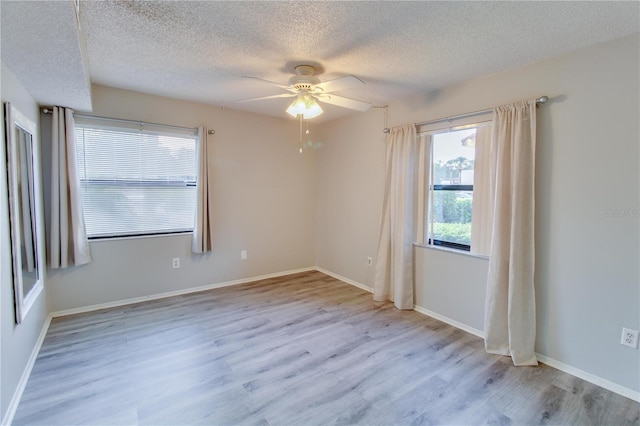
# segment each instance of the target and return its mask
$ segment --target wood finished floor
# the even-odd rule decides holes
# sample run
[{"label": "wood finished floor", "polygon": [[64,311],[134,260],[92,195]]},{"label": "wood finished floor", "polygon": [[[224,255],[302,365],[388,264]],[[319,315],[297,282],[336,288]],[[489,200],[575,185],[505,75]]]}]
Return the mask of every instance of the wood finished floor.
[{"label": "wood finished floor", "polygon": [[14,425],[43,424],[183,425],[200,424],[229,425],[307,425],[542,424],[611,425],[640,424],[640,404],[547,366],[514,368],[508,358],[485,354],[480,338],[413,311],[398,311],[389,303],[373,303],[371,294],[315,271],[198,293],[61,318],[53,319],[14,419]]}]

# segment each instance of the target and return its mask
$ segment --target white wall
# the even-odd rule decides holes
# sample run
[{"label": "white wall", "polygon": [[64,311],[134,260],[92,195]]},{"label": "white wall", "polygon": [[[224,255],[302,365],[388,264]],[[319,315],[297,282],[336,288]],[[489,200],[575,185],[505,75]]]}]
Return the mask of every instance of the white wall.
[{"label": "white wall", "polygon": [[0,175],[0,325],[1,334],[0,382],[0,419],[4,419],[10,404],[18,388],[22,376],[35,347],[48,315],[46,301],[47,285],[45,273],[43,277],[45,288],[28,312],[26,317],[20,325],[15,324],[11,246],[9,227],[8,200],[8,191],[6,169],[6,147],[4,141],[4,102],[10,102],[27,117],[37,123],[39,114],[37,105],[34,100],[19,82],[10,70],[2,62],[1,81],[2,116],[0,120],[0,128],[3,141],[0,145],[0,162],[3,166]]},{"label": "white wall", "polygon": [[[621,327],[640,329],[640,219],[637,214],[640,204],[639,145],[640,43],[637,35],[575,52],[571,54],[467,82],[389,105],[389,126],[424,121],[489,108],[501,104],[547,95],[552,100],[538,110],[536,255],[537,331],[536,352],[638,395],[640,391],[640,351],[620,345]],[[327,123],[321,129],[324,145],[317,158],[318,206],[317,265],[361,283],[370,285],[370,274],[361,267],[365,255],[375,252],[381,198],[380,187],[384,174],[381,132],[383,115],[373,112]],[[484,276],[469,277],[466,282],[447,286],[431,283],[431,276],[444,281],[452,269],[466,269],[483,260],[416,247],[415,254],[418,267],[416,290],[423,308],[480,330],[478,319],[484,316]],[[460,297],[470,298],[468,316],[456,310],[455,300]],[[607,212],[621,210],[632,211],[623,217],[611,217]],[[354,199],[339,195],[346,187]]]},{"label": "white wall", "polygon": [[[295,121],[270,117],[99,86],[93,86],[93,115],[130,119],[188,127],[203,125],[215,130],[215,135],[209,136],[210,160],[213,167],[214,229],[213,252],[206,255],[192,255],[190,251],[190,235],[99,241],[89,243],[94,261],[90,264],[62,271],[49,271],[50,303],[53,312],[169,292],[314,266],[315,216],[315,154],[312,150],[299,154],[298,125]],[[181,269],[171,269],[171,259],[181,257]],[[248,260],[240,260],[240,250],[248,250]]]}]

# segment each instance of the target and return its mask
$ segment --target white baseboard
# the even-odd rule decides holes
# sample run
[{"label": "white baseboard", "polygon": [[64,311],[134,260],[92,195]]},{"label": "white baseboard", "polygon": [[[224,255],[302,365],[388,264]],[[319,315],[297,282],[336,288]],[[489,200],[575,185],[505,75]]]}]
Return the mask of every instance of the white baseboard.
[{"label": "white baseboard", "polygon": [[[43,327],[18,386],[14,394],[1,425],[9,425],[12,421],[36,359],[45,337],[51,321],[53,317],[82,313],[103,309],[197,292],[218,288],[236,285],[303,272],[316,270],[327,275],[371,293],[373,289],[366,285],[319,267],[309,267],[235,280],[176,291],[141,297],[55,312],[49,315]],[[541,354],[536,353],[539,361],[552,367],[633,400],[640,402],[640,393],[554,359]],[[413,309],[422,314],[438,320],[482,338],[484,337],[484,332],[419,306],[415,305]]]},{"label": "white baseboard", "polygon": [[11,425],[15,415],[32,370],[34,366],[50,325],[52,319],[52,315],[48,315],[48,316],[44,323],[38,338],[35,344],[16,389],[12,397],[4,417],[2,420],[2,425]]},{"label": "white baseboard", "polygon": [[350,279],[332,272],[325,269],[319,267],[315,267],[315,270],[339,280],[359,288],[368,292],[373,293],[373,289],[366,285]]},{"label": "white baseboard", "polygon": [[[561,371],[584,380],[608,390],[633,400],[640,402],[640,393],[614,383],[600,377],[584,371],[536,352],[536,356],[540,362]],[[413,310],[441,321],[484,339],[484,332],[456,321],[444,316],[415,305]]]},{"label": "white baseboard", "polygon": [[[433,318],[468,332],[484,339],[484,335],[482,331],[466,325],[442,315],[436,313],[414,304],[414,310],[422,314]],[[366,285],[350,279],[320,267],[316,267],[315,269],[320,272],[339,280],[359,288],[368,292],[373,293],[373,289]]]},{"label": "white baseboard", "polygon": [[429,310],[417,305],[414,305],[414,310],[422,314],[438,320],[445,323],[462,330],[481,338],[484,338],[484,331],[480,330],[457,321],[445,316]]},{"label": "white baseboard", "polygon": [[[571,375],[638,402],[640,402],[640,392],[624,387],[600,377],[541,354],[535,353],[539,361],[549,366]],[[414,310],[422,314],[438,320],[479,337],[484,339],[484,332],[480,330],[437,313],[426,309],[418,305],[414,305]],[[315,269],[325,274],[369,292],[373,292],[372,288],[322,268],[316,267]]]},{"label": "white baseboard", "polygon": [[640,392],[634,391],[630,389],[609,381],[605,379],[554,359],[538,353],[536,353],[537,358],[541,362],[559,370],[579,378],[596,385],[613,392],[638,402],[640,402]]},{"label": "white baseboard", "polygon": [[70,309],[53,312],[50,316],[57,317],[71,315],[122,306],[148,301],[161,299],[176,296],[200,292],[213,289],[243,284],[256,281],[298,273],[312,271],[316,270],[315,266],[297,269],[235,280],[179,290],[152,295],[126,299],[105,303]]}]

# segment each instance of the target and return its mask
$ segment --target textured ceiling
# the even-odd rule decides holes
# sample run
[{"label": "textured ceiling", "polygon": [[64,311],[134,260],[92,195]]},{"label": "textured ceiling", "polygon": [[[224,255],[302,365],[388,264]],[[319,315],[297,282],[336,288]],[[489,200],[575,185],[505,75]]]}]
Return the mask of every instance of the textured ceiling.
[{"label": "textured ceiling", "polygon": [[78,34],[73,2],[69,1],[11,1],[1,0],[0,5],[1,28],[0,35],[2,60],[40,104],[45,105],[62,105],[78,109],[91,109],[90,82],[86,61],[86,56],[82,55],[82,39]]},{"label": "textured ceiling", "polygon": [[[353,73],[367,84],[338,94],[381,105],[398,98],[430,92],[451,84],[558,55],[583,47],[638,32],[640,28],[640,2],[316,2],[84,1],[80,5],[81,39],[86,38],[86,51],[79,51],[88,61],[90,78],[93,83],[284,117],[288,98],[242,103],[236,100],[280,93],[280,89],[240,77],[252,76],[286,84],[296,65],[306,63],[318,66],[323,81]],[[70,16],[54,15],[55,20],[66,20],[55,27],[65,32],[73,24],[73,2],[64,1]],[[314,120],[322,121],[353,112],[339,107],[325,106],[325,114]],[[44,55],[46,67],[55,65],[44,52],[29,45],[22,51],[34,52],[31,61]],[[44,8],[39,20],[52,20],[45,1],[28,7],[19,2],[18,8]],[[11,69],[10,61],[5,59],[5,0],[2,4],[2,58]],[[46,46],[58,44],[59,40],[39,34],[40,42]]]}]

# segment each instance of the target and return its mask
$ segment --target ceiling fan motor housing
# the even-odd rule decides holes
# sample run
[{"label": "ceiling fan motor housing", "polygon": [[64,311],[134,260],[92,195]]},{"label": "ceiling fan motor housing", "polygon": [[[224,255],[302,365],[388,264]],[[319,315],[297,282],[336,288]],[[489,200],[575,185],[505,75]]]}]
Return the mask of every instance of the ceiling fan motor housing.
[{"label": "ceiling fan motor housing", "polygon": [[319,84],[322,81],[317,77],[315,75],[315,67],[308,65],[299,65],[295,67],[297,75],[290,78],[289,85],[300,91],[307,91],[311,90],[312,86]]}]

